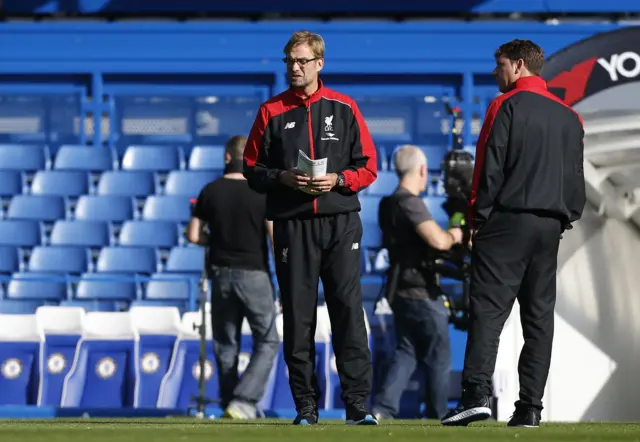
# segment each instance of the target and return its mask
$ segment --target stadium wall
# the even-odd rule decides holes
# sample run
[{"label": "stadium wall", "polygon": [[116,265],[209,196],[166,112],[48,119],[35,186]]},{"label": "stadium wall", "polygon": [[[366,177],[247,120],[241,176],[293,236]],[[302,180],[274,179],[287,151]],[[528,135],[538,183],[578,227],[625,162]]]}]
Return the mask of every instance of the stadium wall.
[{"label": "stadium wall", "polygon": [[[434,86],[451,88],[459,98],[465,116],[464,139],[467,144],[473,144],[472,117],[481,118],[489,99],[497,92],[490,73],[494,65],[492,54],[500,44],[516,37],[536,40],[548,55],[594,34],[619,28],[618,24],[567,24],[551,25],[529,22],[414,22],[400,23],[378,22],[245,22],[213,21],[178,23],[141,22],[98,23],[94,22],[8,23],[0,25],[0,89],[16,91],[50,91],[56,88],[66,88],[83,97],[92,97],[81,110],[86,115],[103,115],[111,110],[107,95],[110,85],[129,85],[140,90],[155,84],[157,91],[198,84],[204,88],[236,86],[265,88],[266,96],[287,88],[281,50],[292,32],[298,29],[308,29],[321,33],[327,42],[327,61],[323,76],[328,84],[349,92],[355,85],[373,95],[380,89]],[[99,144],[104,141],[103,125],[95,124],[87,141]]]}]

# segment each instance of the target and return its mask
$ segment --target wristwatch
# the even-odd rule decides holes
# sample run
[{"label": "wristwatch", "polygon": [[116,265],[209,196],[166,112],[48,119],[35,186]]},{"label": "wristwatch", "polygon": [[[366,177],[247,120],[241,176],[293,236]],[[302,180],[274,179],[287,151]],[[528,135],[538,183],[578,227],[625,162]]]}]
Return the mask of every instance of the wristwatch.
[{"label": "wristwatch", "polygon": [[345,185],[345,179],[343,174],[342,173],[338,173],[337,176],[336,186],[340,187],[344,187]]}]

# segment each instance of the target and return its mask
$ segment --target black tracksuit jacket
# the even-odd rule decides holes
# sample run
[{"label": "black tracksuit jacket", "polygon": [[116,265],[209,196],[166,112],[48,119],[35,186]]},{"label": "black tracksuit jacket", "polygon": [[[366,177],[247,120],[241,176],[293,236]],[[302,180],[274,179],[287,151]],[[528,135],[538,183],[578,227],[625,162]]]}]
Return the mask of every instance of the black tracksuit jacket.
[{"label": "black tracksuit jacket", "polygon": [[[244,155],[244,173],[249,185],[254,191],[267,194],[267,219],[307,218],[359,211],[361,207],[356,193],[371,184],[377,178],[377,160],[375,147],[367,127],[355,101],[349,97],[327,88],[320,82],[319,89],[306,100],[290,89],[270,99],[261,106],[246,144]],[[344,173],[345,187],[336,187],[330,192],[320,195],[310,195],[296,189],[292,189],[280,183],[277,178],[279,172],[297,167],[298,150],[302,150],[311,159],[327,158],[327,173]]]},{"label": "black tracksuit jacket", "polygon": [[547,90],[546,83],[541,77],[532,76],[519,79],[512,90],[496,98],[489,106],[476,146],[476,158],[470,202],[470,220],[475,227],[482,225],[494,209],[516,212],[532,212],[559,218],[563,223],[564,230],[571,228],[571,223],[580,219],[586,200],[583,166],[584,132],[582,119],[576,112]]}]

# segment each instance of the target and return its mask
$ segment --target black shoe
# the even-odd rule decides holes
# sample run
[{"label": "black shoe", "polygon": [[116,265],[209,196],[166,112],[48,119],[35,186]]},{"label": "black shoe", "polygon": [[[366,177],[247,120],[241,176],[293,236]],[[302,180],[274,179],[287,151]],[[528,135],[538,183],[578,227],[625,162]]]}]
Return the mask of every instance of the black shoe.
[{"label": "black shoe", "polygon": [[489,397],[484,397],[481,399],[473,402],[462,400],[456,408],[450,412],[441,420],[441,424],[447,426],[466,426],[471,423],[487,419],[491,416],[492,412],[490,406]]},{"label": "black shoe", "polygon": [[367,408],[363,399],[360,398],[350,401],[346,405],[346,425],[378,425],[378,421],[374,415]]},{"label": "black shoe", "polygon": [[293,422],[294,425],[313,425],[317,424],[319,414],[317,404],[313,401],[309,400],[301,403],[299,407],[296,407],[298,412],[297,416]]},{"label": "black shoe", "polygon": [[508,422],[507,426],[512,427],[537,428],[540,426],[541,414],[539,410],[533,407],[516,407],[516,410]]}]

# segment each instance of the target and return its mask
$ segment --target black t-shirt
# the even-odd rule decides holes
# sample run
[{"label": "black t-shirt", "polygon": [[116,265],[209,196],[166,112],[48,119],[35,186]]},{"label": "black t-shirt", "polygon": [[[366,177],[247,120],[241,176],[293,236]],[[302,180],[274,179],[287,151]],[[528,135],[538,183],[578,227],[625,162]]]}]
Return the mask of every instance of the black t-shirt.
[{"label": "black t-shirt", "polygon": [[208,225],[210,233],[210,265],[239,269],[268,271],[268,250],[266,222],[266,197],[251,190],[245,179],[232,179],[221,177],[205,186],[199,196],[192,215],[198,218]]},{"label": "black t-shirt", "polygon": [[423,259],[426,246],[425,241],[417,234],[416,227],[422,223],[433,219],[423,200],[419,197],[412,194],[405,188],[399,187],[394,194],[395,197],[401,198],[398,203],[399,207],[397,219],[396,218],[397,225],[393,233],[397,243],[397,249],[402,250],[403,258],[418,262]]}]

